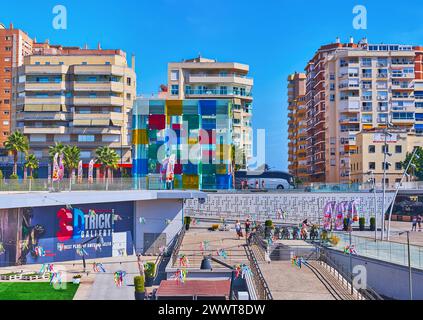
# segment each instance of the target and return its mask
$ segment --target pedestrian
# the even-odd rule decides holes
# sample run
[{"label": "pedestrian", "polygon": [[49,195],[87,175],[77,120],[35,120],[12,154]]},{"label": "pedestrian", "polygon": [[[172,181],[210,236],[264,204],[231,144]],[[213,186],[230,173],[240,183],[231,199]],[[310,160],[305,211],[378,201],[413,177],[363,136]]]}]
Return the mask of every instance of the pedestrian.
[{"label": "pedestrian", "polygon": [[417,226],[417,218],[418,217],[414,216],[412,218],[412,230],[410,231],[418,231],[416,230]]},{"label": "pedestrian", "polygon": [[259,189],[259,183],[257,179],[255,182],[255,188],[258,189]]},{"label": "pedestrian", "polygon": [[421,227],[422,217],[419,213],[417,216],[417,222],[419,229],[418,231],[421,232]]},{"label": "pedestrian", "polygon": [[235,225],[235,229],[238,239],[238,240],[243,236],[242,233],[242,229],[241,224],[239,220],[237,220]]},{"label": "pedestrian", "polygon": [[246,238],[247,240],[250,232],[251,224],[251,223],[249,219],[247,219],[245,223],[245,228]]},{"label": "pedestrian", "polygon": [[265,182],[263,178],[261,182],[262,187],[263,191],[265,188]]}]

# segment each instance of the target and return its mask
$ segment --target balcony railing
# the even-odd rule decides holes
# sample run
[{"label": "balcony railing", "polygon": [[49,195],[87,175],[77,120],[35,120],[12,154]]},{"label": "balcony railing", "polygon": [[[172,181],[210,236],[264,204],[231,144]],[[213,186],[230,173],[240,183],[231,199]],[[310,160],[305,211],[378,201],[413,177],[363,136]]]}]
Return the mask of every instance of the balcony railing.
[{"label": "balcony railing", "polygon": [[235,96],[248,97],[252,97],[252,92],[248,92],[229,90],[211,89],[203,90],[199,89],[195,90],[194,89],[190,90],[186,90],[185,93],[187,95],[201,95],[206,96],[210,95],[225,96]]}]

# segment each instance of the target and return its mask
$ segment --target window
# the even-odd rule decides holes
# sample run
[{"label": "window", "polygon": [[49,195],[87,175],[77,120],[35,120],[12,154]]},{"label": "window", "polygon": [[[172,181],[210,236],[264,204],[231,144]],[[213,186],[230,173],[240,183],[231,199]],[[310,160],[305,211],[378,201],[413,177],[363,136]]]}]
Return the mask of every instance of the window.
[{"label": "window", "polygon": [[179,70],[171,70],[171,81],[178,81],[179,79]]},{"label": "window", "polygon": [[4,102],[4,104],[10,104],[10,100],[9,99],[5,99]]},{"label": "window", "polygon": [[81,151],[80,156],[82,159],[87,159],[91,158],[91,152],[89,151]]},{"label": "window", "polygon": [[10,62],[11,60],[11,58],[9,57],[7,57],[5,58],[4,59],[5,62]]},{"label": "window", "polygon": [[395,148],[395,153],[402,153],[402,146],[400,145],[396,145]]},{"label": "window", "polygon": [[369,153],[375,153],[375,146],[373,145],[369,145],[368,150]]},{"label": "window", "polygon": [[11,68],[4,68],[4,72],[6,73],[10,73],[11,72]]},{"label": "window", "polygon": [[179,95],[179,85],[172,85],[171,88],[171,95]]},{"label": "window", "polygon": [[103,135],[102,137],[102,141],[105,142],[120,142],[120,136],[118,135]]},{"label": "window", "polygon": [[381,148],[381,152],[384,153],[389,153],[389,145],[382,145]]},{"label": "window", "polygon": [[376,165],[375,162],[369,162],[369,170],[375,170],[376,169]]},{"label": "window", "polygon": [[6,48],[5,46],[5,51],[12,51],[12,47],[8,46]]},{"label": "window", "polygon": [[48,62],[45,62],[45,65],[50,65],[52,63]]},{"label": "window", "polygon": [[87,65],[89,63],[85,62],[82,62],[82,65]]},{"label": "window", "polygon": [[40,65],[40,62],[35,62],[35,65]]},{"label": "window", "polygon": [[402,163],[400,162],[396,162],[395,165],[395,170],[402,170]]},{"label": "window", "polygon": [[3,120],[3,125],[7,125],[5,126],[9,125],[9,121],[5,120],[4,122]]},{"label": "window", "polygon": [[94,142],[95,140],[95,136],[93,135],[78,135],[78,142]]},{"label": "window", "polygon": [[46,135],[32,134],[30,136],[30,142],[46,142]]},{"label": "window", "polygon": [[[132,80],[129,76],[127,79],[127,85],[130,86],[131,86],[132,82]],[[117,80],[116,82],[118,82]]]},{"label": "window", "polygon": [[[387,162],[382,162],[382,170],[387,169],[385,170],[389,170],[389,168],[390,164]],[[385,168],[384,166],[385,163]]]},{"label": "window", "polygon": [[7,41],[11,41],[12,39],[12,37],[10,36],[6,36],[5,39]]},{"label": "window", "polygon": [[129,100],[131,100],[131,94],[129,93],[126,94],[126,99]]}]

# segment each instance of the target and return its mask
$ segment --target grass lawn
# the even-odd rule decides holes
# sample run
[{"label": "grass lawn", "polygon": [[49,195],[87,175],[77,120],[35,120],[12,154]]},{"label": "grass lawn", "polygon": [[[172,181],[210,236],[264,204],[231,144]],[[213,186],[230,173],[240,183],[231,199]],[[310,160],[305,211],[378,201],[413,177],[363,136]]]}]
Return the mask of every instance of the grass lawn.
[{"label": "grass lawn", "polygon": [[79,286],[72,283],[67,283],[66,289],[61,289],[57,290],[48,282],[0,282],[0,300],[72,300]]}]

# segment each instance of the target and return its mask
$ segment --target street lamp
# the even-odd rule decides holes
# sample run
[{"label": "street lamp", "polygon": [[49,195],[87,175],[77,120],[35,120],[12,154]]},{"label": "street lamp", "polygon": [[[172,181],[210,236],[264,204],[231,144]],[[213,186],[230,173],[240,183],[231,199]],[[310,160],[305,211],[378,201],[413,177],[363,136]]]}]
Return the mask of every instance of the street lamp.
[{"label": "street lamp", "polygon": [[376,188],[376,182],[374,174],[374,173],[372,170],[367,172],[367,175],[370,175],[370,177],[368,180],[369,184],[371,181],[372,185],[372,189],[374,196],[374,209],[375,227],[375,241],[377,241],[377,207]]},{"label": "street lamp", "polygon": [[381,222],[381,239],[382,241],[384,237],[385,221],[385,210],[386,190],[386,172],[388,163],[387,162],[387,156],[391,156],[391,155],[388,151],[388,139],[387,141],[388,136],[392,138],[392,134],[388,132],[388,128],[392,126],[393,125],[388,122],[387,118],[386,125],[386,129],[385,127],[383,131],[384,139],[384,147],[383,151],[384,155],[383,166],[383,177],[382,181],[383,193],[382,205]]},{"label": "street lamp", "polygon": [[417,148],[414,148],[414,150],[409,161],[400,181],[397,186],[396,189],[393,200],[391,205],[390,210],[388,221],[387,235],[387,239],[389,242],[390,235],[390,231],[391,219],[395,202],[395,200],[398,194],[399,190],[402,185],[404,178],[409,176],[408,171],[410,167],[415,167],[415,166],[412,162],[414,158],[419,159],[419,157],[417,154]]},{"label": "street lamp", "polygon": [[407,241],[408,259],[409,277],[409,294],[410,300],[413,300],[413,296],[412,281],[412,272],[411,263],[410,246],[410,242],[409,237],[410,231],[406,231],[399,233],[400,236],[406,233],[407,235]]}]

